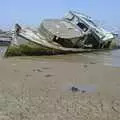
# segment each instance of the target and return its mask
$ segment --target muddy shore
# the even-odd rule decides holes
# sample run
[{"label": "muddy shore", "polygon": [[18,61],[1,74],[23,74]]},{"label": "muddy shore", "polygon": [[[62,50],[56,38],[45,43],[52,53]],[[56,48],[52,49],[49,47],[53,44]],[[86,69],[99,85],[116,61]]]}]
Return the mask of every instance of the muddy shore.
[{"label": "muddy shore", "polygon": [[[42,58],[30,59],[29,57],[25,59],[14,57],[16,58],[6,58],[0,60],[0,120],[120,120],[120,93],[119,95],[120,88],[120,68],[118,67],[105,66],[104,64],[100,63],[92,62],[88,60],[82,60],[82,62],[65,61],[64,59],[54,59]],[[73,87],[77,88],[77,90],[70,89]]]}]

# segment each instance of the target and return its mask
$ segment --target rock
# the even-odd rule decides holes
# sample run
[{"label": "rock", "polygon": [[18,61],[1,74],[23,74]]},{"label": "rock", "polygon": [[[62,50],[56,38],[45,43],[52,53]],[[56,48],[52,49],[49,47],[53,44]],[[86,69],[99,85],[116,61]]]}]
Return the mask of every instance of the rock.
[{"label": "rock", "polygon": [[53,75],[48,74],[44,76],[46,77],[49,78],[47,77],[52,77]]},{"label": "rock", "polygon": [[73,86],[72,89],[71,87],[72,92],[76,92],[80,91],[79,88]]},{"label": "rock", "polygon": [[33,72],[42,72],[42,70],[38,69],[33,69]]},{"label": "rock", "polygon": [[84,68],[87,68],[89,66],[86,64],[85,63]]},{"label": "rock", "polygon": [[81,89],[74,86],[72,86],[71,89],[72,92],[77,92],[86,93],[86,90],[81,90]]}]

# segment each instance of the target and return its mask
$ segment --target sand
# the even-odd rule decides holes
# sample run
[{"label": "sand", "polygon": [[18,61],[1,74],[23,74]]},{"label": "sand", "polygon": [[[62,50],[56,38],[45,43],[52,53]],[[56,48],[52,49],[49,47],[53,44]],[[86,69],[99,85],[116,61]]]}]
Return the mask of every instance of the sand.
[{"label": "sand", "polygon": [[[86,61],[88,62],[78,62],[66,61],[59,59],[52,59],[38,58],[34,59],[26,58],[28,59],[14,58],[8,58],[0,60],[0,120],[120,120],[120,93],[119,95],[120,88],[120,68],[116,67],[105,66],[101,63],[97,63]],[[70,88],[74,86],[80,90],[72,91]]]}]

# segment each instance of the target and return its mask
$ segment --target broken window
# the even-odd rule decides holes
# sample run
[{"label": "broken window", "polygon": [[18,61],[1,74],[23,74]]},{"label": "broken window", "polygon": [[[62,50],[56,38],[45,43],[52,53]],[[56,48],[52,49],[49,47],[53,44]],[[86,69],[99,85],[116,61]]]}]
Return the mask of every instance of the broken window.
[{"label": "broken window", "polygon": [[77,25],[85,32],[88,30],[88,27],[84,24],[80,22],[79,21]]},{"label": "broken window", "polygon": [[76,25],[78,25],[80,29],[82,29],[85,33],[88,29],[88,28],[85,24],[80,21],[79,17],[70,12],[65,16],[65,19],[69,20],[71,22]]}]

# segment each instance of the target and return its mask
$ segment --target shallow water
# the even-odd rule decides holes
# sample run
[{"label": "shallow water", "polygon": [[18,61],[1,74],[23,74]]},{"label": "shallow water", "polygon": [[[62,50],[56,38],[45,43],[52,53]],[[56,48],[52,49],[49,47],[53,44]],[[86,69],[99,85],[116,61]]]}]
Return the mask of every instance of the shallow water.
[{"label": "shallow water", "polygon": [[112,51],[112,55],[110,57],[112,58],[111,65],[116,67],[120,67],[120,50],[115,50],[117,51]]},{"label": "shallow water", "polygon": [[120,49],[115,50],[106,51],[98,52],[88,53],[90,54],[86,53],[88,54],[82,54],[82,55],[87,57],[87,58],[93,62],[94,62],[98,63],[96,62],[103,63],[105,65],[115,67],[120,67]]},{"label": "shallow water", "polygon": [[[19,58],[28,59],[40,59],[42,58],[45,59],[43,58],[48,59],[56,59],[63,60],[67,62],[82,62],[87,64],[91,64],[102,63],[105,65],[115,67],[120,67],[120,49],[116,49],[118,50],[113,50],[101,51],[86,53],[73,54],[65,55],[52,56],[48,56],[32,57],[21,57]],[[1,59],[4,55],[7,49],[7,47],[5,46],[0,46],[0,57]]]},{"label": "shallow water", "polygon": [[62,57],[58,56],[58,58],[63,59],[64,59],[64,61],[80,62],[87,64],[92,64],[101,63],[108,66],[116,67],[120,67],[120,49],[118,49],[114,50],[100,51],[95,52],[85,53],[83,53],[76,54],[61,56]]}]

